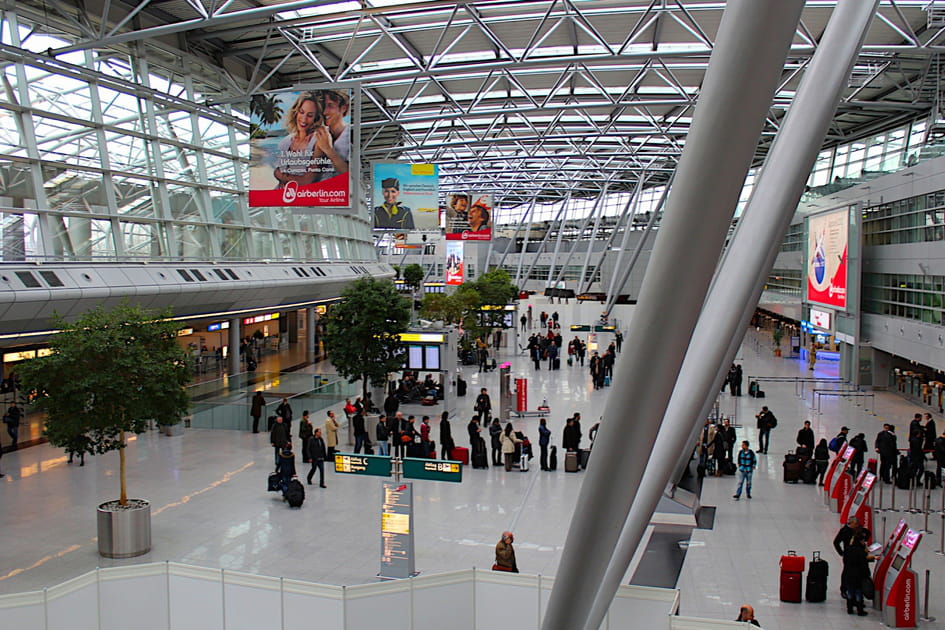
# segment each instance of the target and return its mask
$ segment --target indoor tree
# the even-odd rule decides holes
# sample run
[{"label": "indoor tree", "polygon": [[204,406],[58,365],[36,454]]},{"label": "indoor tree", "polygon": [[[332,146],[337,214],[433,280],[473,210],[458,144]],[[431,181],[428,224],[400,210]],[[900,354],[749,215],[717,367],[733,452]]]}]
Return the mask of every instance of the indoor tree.
[{"label": "indoor tree", "polygon": [[50,355],[25,362],[17,369],[26,390],[32,393],[34,407],[47,415],[44,434],[54,446],[100,454],[117,450],[120,457],[120,506],[128,505],[126,481],[126,448],[128,435],[144,433],[151,420],[164,425],[178,424],[190,405],[184,387],[191,380],[185,354],[176,341],[178,324],[170,319],[170,310],[157,314],[124,302],[111,310],[99,305],[70,324],[56,315],[53,327],[61,331],[50,338]]},{"label": "indoor tree", "polygon": [[326,334],[328,357],[340,375],[353,382],[361,378],[363,397],[367,399],[368,385],[379,387],[385,385],[388,374],[403,368],[402,344],[399,335],[407,330],[411,316],[410,305],[407,299],[400,295],[390,281],[363,277],[348,286],[342,295],[342,301],[332,307],[327,316]]}]

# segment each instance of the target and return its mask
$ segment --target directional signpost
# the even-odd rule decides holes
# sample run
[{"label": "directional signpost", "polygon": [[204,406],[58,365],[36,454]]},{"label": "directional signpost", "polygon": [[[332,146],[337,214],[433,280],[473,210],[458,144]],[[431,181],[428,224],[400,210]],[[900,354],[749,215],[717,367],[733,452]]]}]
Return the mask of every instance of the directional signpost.
[{"label": "directional signpost", "polygon": [[413,494],[412,483],[401,481],[401,478],[454,482],[462,482],[462,463],[457,461],[416,458],[405,458],[344,453],[336,453],[334,457],[335,472],[339,473],[393,477],[393,482],[384,481],[381,512],[381,567],[378,577],[385,579],[400,579],[414,576],[418,574],[415,568],[413,507]]}]

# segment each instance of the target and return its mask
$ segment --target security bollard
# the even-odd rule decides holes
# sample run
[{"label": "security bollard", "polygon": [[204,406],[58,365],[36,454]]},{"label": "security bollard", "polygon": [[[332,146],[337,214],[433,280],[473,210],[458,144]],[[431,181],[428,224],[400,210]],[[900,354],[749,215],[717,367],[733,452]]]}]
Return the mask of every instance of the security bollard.
[{"label": "security bollard", "polygon": [[924,612],[920,620],[924,622],[934,622],[935,618],[929,616],[929,604],[930,582],[930,570],[926,568],[925,575],[925,582],[924,605]]}]

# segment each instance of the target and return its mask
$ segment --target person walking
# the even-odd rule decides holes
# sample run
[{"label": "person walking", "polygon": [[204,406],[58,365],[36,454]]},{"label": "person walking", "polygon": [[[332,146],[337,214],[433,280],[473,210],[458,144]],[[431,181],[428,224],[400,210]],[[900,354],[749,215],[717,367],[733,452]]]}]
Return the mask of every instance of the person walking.
[{"label": "person walking", "polygon": [[280,452],[289,441],[287,429],[281,416],[276,415],[276,419],[270,432],[270,440],[274,449],[275,463],[278,469]]},{"label": "person walking", "polygon": [[261,390],[257,390],[254,395],[251,402],[251,409],[250,413],[252,418],[252,433],[259,433],[259,422],[266,404],[266,402]]},{"label": "person walking", "polygon": [[540,423],[538,428],[539,434],[540,460],[540,468],[543,472],[549,470],[548,463],[548,449],[551,436],[551,432],[547,425],[546,418],[540,418]]},{"label": "person walking", "polygon": [[378,423],[376,429],[376,438],[378,445],[378,456],[390,456],[389,443],[389,432],[387,424],[387,418],[385,415],[381,415],[378,420]]},{"label": "person walking", "polygon": [[11,450],[17,450],[18,446],[18,435],[19,427],[22,417],[22,412],[16,404],[15,401],[11,401],[9,408],[7,410],[3,420],[6,425],[7,434],[12,438],[12,445]]},{"label": "person walking", "polygon": [[302,449],[303,463],[309,463],[309,460],[307,452],[307,446],[309,438],[313,435],[313,427],[309,419],[309,410],[304,410],[300,421],[299,432],[299,439]]},{"label": "person walking", "polygon": [[449,411],[443,411],[441,415],[440,428],[441,458],[445,460],[452,460],[452,452],[455,447],[455,442],[452,436],[451,428],[451,424],[449,420]]},{"label": "person walking", "polygon": [[733,496],[734,500],[739,500],[744,484],[747,498],[751,500],[752,478],[752,474],[757,462],[755,455],[749,448],[749,442],[746,440],[741,443],[741,449],[738,454],[737,462],[738,466],[739,481],[736,492]]},{"label": "person walking", "polygon": [[516,445],[522,441],[516,437],[511,422],[509,422],[500,436],[500,443],[506,472],[511,471],[516,449]]},{"label": "person walking", "polygon": [[285,497],[290,480],[296,476],[295,460],[291,441],[287,441],[281,450],[279,450],[276,465],[276,471],[280,476],[280,480],[283,497]]},{"label": "person walking", "polygon": [[324,476],[324,463],[327,457],[327,449],[322,434],[321,428],[315,428],[308,444],[308,454],[311,464],[311,468],[307,476],[307,484],[311,485],[314,474],[317,468],[319,474],[319,486],[325,489]]},{"label": "person walking", "polygon": [[492,570],[519,573],[518,569],[513,545],[514,539],[512,532],[507,531],[503,532],[500,540],[497,544],[495,550],[495,562]]},{"label": "person walking", "polygon": [[491,416],[491,401],[486,388],[481,388],[481,392],[477,397],[475,403],[475,410],[478,414],[479,420],[482,425],[488,422]]},{"label": "person walking", "polygon": [[763,406],[761,411],[756,415],[757,421],[757,427],[759,431],[759,447],[757,450],[758,453],[767,454],[768,450],[770,435],[770,431],[777,426],[777,419],[767,406]]},{"label": "person walking", "polygon": [[338,442],[338,430],[340,426],[333,411],[329,410],[327,416],[324,427],[324,432],[327,451],[327,458],[333,461]]}]

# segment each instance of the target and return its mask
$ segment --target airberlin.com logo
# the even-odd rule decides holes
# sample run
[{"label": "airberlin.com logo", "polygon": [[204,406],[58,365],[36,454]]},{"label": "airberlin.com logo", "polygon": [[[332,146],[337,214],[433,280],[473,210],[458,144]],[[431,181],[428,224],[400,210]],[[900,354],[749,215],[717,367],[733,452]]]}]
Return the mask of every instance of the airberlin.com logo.
[{"label": "airberlin.com logo", "polygon": [[282,199],[285,204],[290,204],[294,202],[297,196],[298,192],[298,183],[294,181],[288,181],[283,191]]}]

